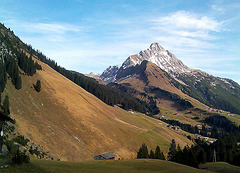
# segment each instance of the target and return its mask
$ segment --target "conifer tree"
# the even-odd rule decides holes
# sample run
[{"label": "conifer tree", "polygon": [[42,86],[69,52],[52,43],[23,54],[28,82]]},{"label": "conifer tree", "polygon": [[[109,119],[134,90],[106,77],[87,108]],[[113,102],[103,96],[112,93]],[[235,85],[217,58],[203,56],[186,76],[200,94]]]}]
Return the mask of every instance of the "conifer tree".
[{"label": "conifer tree", "polygon": [[41,81],[39,80],[38,79],[35,86],[35,90],[38,92],[42,91],[41,90]]},{"label": "conifer tree", "polygon": [[191,148],[189,152],[189,158],[188,156],[189,160],[188,164],[185,164],[196,168],[198,168],[199,167],[198,162],[196,155],[193,151]]},{"label": "conifer tree", "polygon": [[161,154],[161,160],[166,160],[164,155],[162,151]]},{"label": "conifer tree", "polygon": [[155,159],[161,159],[161,154],[160,147],[158,145],[155,150]]},{"label": "conifer tree", "polygon": [[182,155],[182,151],[179,145],[179,143],[176,150],[176,161],[177,163],[181,163]]},{"label": "conifer tree", "polygon": [[165,160],[165,155],[164,157],[163,151],[162,153],[159,146],[157,146],[155,150],[155,159],[158,159]]},{"label": "conifer tree", "polygon": [[139,150],[137,154],[137,158],[149,158],[147,146],[144,144],[143,143]]},{"label": "conifer tree", "polygon": [[5,66],[2,59],[1,61],[0,59],[0,92],[1,94],[4,90],[6,83],[6,73]]},{"label": "conifer tree", "polygon": [[205,151],[201,148],[198,154],[197,159],[199,163],[206,163],[206,159],[207,160]]},{"label": "conifer tree", "polygon": [[3,102],[3,110],[6,115],[9,115],[10,113],[9,105],[10,107],[9,99],[8,95],[6,95]]},{"label": "conifer tree", "polygon": [[172,143],[171,141],[170,146],[168,154],[168,160],[172,161],[176,161],[176,152],[177,154],[176,148],[176,144],[174,139],[172,139]]},{"label": "conifer tree", "polygon": [[152,149],[150,152],[149,158],[151,159],[155,159],[155,155]]},{"label": "conifer tree", "polygon": [[21,89],[22,87],[22,83],[20,75],[19,74],[16,76],[15,83],[15,88],[17,89]]}]

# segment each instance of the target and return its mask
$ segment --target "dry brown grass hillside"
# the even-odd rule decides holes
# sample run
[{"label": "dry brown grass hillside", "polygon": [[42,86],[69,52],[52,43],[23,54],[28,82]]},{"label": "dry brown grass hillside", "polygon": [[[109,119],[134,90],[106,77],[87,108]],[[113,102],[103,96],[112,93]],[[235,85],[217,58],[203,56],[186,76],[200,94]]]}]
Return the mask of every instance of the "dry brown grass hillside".
[{"label": "dry brown grass hillside", "polygon": [[[141,92],[145,92],[145,89],[151,87],[156,87],[178,95],[182,98],[186,99],[190,101],[194,107],[197,107],[203,109],[208,107],[197,100],[185,94],[180,90],[173,85],[171,81],[166,75],[164,71],[162,70],[156,65],[154,63],[148,62],[144,63],[144,62],[139,66],[144,66],[143,70],[140,71],[140,73],[137,72],[138,75],[131,75],[133,76],[126,78],[124,78],[121,80],[117,82],[131,87]],[[177,109],[171,105],[175,102],[167,100],[163,98],[159,98],[158,100],[159,104],[158,105],[160,109],[166,109],[173,110],[177,111]],[[148,95],[152,96],[156,96],[157,95],[148,93]],[[137,95],[134,96],[138,97]]]},{"label": "dry brown grass hillside", "polygon": [[[36,73],[33,77],[22,75],[22,89],[16,90],[9,80],[8,81],[4,94],[8,94],[10,98],[10,103],[11,117],[16,119],[16,130],[36,144],[42,146],[43,149],[53,155],[55,159],[59,158],[62,160],[74,161],[85,160],[91,160],[96,155],[106,152],[112,152],[122,158],[131,158],[136,157],[136,152],[142,143],[146,143],[149,148],[155,149],[156,145],[160,145],[161,149],[166,153],[172,138],[174,138],[182,147],[187,144],[192,144],[189,140],[179,132],[168,129],[165,125],[159,125],[159,121],[141,114],[132,114],[117,107],[112,107],[107,105],[98,99],[52,69],[46,64],[39,62],[42,66],[43,70]],[[41,80],[42,88],[40,93],[36,92],[33,87],[37,80]]]}]

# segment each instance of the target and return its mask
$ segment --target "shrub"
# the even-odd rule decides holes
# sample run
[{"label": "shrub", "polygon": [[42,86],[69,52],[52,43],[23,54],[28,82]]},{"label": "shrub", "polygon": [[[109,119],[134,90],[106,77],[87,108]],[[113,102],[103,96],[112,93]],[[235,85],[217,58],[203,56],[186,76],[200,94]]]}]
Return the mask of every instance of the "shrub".
[{"label": "shrub", "polygon": [[29,141],[29,140],[22,135],[18,135],[15,139],[14,137],[14,141],[22,145],[22,146],[26,146]]},{"label": "shrub", "polygon": [[30,158],[26,152],[22,152],[18,149],[15,153],[12,154],[12,160],[13,164],[21,165],[23,163],[29,163],[30,159]]}]

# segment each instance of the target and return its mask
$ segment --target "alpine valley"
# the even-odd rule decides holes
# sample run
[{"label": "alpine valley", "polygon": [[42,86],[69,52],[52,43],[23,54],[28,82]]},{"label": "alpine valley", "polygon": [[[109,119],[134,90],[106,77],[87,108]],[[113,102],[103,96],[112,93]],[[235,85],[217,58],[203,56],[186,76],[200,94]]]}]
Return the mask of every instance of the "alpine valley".
[{"label": "alpine valley", "polygon": [[[240,85],[230,79],[215,77],[203,71],[189,68],[185,65],[170,52],[161,47],[159,43],[152,43],[148,49],[128,57],[121,66],[110,66],[99,76],[92,73],[85,75],[75,71],[68,70],[60,66],[53,60],[45,56],[42,52],[23,42],[16,36],[12,30],[0,23],[0,95],[1,129],[5,129],[1,138],[3,142],[0,164],[10,164],[8,172],[17,172],[21,170],[31,172],[42,172],[42,170],[52,172],[104,172],[108,171],[113,172],[131,171],[136,172],[149,172],[164,169],[170,172],[202,172],[199,165],[211,161],[216,153],[222,153],[217,156],[218,160],[226,163],[219,163],[218,167],[224,164],[239,172],[239,168],[228,164],[239,165],[240,151],[238,144],[240,140]],[[114,157],[109,159],[119,161],[113,162],[90,161],[101,157],[104,152]],[[26,166],[10,166],[15,162],[31,162]],[[2,122],[3,117],[12,118],[11,122]]]}]

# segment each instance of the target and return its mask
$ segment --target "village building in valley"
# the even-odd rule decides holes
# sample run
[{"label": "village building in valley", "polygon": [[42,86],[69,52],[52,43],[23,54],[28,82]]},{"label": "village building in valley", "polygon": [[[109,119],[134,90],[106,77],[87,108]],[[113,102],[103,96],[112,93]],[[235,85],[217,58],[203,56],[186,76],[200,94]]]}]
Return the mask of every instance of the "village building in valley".
[{"label": "village building in valley", "polygon": [[117,155],[115,155],[112,153],[104,153],[106,154],[102,154],[94,157],[94,160],[101,160],[110,161],[114,161],[116,156]]}]

